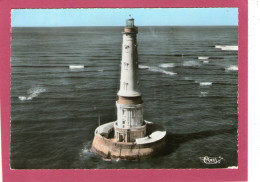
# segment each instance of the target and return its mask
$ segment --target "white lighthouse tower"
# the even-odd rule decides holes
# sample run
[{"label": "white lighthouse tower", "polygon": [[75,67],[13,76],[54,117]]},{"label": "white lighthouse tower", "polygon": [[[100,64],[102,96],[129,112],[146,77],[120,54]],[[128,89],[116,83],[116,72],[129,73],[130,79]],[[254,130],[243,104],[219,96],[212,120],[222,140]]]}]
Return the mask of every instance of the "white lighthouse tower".
[{"label": "white lighthouse tower", "polygon": [[138,31],[134,24],[134,19],[126,19],[126,26],[123,33],[122,54],[121,66],[121,70],[120,89],[118,93],[118,100],[116,101],[117,111],[117,120],[114,125],[115,133],[115,137],[117,141],[122,142],[134,142],[135,139],[144,137],[146,134],[146,124],[143,119],[143,103],[141,98],[141,94],[138,89],[137,71],[138,65],[137,43],[136,38]]},{"label": "white lighthouse tower", "polygon": [[116,101],[117,113],[117,119],[118,120],[103,124],[97,127],[94,133],[94,137],[91,149],[91,151],[100,155],[101,156],[112,159],[122,159],[131,160],[142,159],[157,155],[160,153],[166,144],[165,141],[166,132],[158,125],[152,122],[146,121],[143,118],[143,102],[141,97],[141,93],[138,89],[137,71],[138,67],[137,43],[136,38],[138,31],[137,27],[134,24],[134,19],[127,19],[123,34],[121,67],[120,88],[117,94],[119,99]]}]

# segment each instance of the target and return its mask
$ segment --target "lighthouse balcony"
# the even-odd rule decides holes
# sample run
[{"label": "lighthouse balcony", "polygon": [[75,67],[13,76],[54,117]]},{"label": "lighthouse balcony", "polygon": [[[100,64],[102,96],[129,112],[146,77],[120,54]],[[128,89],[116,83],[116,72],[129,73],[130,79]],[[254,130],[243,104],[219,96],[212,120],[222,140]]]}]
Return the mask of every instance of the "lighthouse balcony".
[{"label": "lighthouse balcony", "polygon": [[104,124],[99,126],[99,127],[96,128],[95,133],[96,134],[98,134],[102,136],[102,137],[109,138],[113,138],[114,134],[114,123],[116,122],[111,122]]},{"label": "lighthouse balcony", "polygon": [[125,27],[123,34],[124,33],[138,33],[138,28],[134,26],[135,27]]}]

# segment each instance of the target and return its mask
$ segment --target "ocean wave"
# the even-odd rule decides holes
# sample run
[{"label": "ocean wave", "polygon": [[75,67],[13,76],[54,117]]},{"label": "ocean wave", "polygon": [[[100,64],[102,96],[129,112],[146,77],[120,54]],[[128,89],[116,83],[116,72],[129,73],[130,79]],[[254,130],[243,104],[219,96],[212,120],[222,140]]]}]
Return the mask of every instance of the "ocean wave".
[{"label": "ocean wave", "polygon": [[200,97],[204,97],[208,95],[208,92],[206,91],[203,92],[202,90],[200,93]]},{"label": "ocean wave", "polygon": [[19,100],[23,101],[28,100],[32,100],[32,98],[30,97],[22,96],[17,97],[19,98]]},{"label": "ocean wave", "polygon": [[69,65],[69,68],[72,69],[84,69],[84,65]]},{"label": "ocean wave", "polygon": [[172,72],[164,70],[160,68],[156,67],[149,67],[148,70],[154,72],[158,72],[163,73],[169,75],[176,75],[177,73]]},{"label": "ocean wave", "polygon": [[215,45],[215,49],[216,48],[227,51],[238,51],[238,46],[236,45]]},{"label": "ocean wave", "polygon": [[36,97],[40,95],[41,93],[46,92],[46,89],[42,87],[35,87],[30,89],[26,92],[30,95],[26,96],[21,96],[17,97],[20,98],[18,99],[22,101],[31,100]]},{"label": "ocean wave", "polygon": [[208,60],[204,60],[203,63],[206,64],[210,62]]},{"label": "ocean wave", "polygon": [[238,71],[238,66],[234,65],[230,65],[230,66],[224,69],[227,71]]},{"label": "ocean wave", "polygon": [[158,72],[163,73],[169,75],[176,75],[177,73],[172,72],[164,70],[164,69],[157,67],[152,67],[144,65],[139,65],[139,69],[148,69],[148,71],[154,72]]},{"label": "ocean wave", "polygon": [[69,65],[69,70],[72,72],[80,72],[84,70],[84,65]]},{"label": "ocean wave", "polygon": [[196,61],[184,61],[183,66],[192,67],[196,67],[200,66],[200,63]]},{"label": "ocean wave", "polygon": [[164,68],[168,68],[175,67],[175,64],[173,63],[162,63],[164,64],[160,64],[159,67]]},{"label": "ocean wave", "polygon": [[202,60],[209,59],[209,57],[198,57],[199,60]]},{"label": "ocean wave", "polygon": [[141,69],[149,69],[151,67],[144,65],[138,65],[138,68]]},{"label": "ocean wave", "polygon": [[211,86],[212,84],[212,82],[199,82],[195,81],[197,84],[198,82],[200,86]]}]

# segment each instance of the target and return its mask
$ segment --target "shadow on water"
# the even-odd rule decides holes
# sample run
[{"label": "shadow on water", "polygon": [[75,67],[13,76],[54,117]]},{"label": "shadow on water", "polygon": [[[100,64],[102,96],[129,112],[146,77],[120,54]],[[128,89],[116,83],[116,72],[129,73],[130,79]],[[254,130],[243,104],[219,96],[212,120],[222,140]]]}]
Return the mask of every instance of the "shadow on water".
[{"label": "shadow on water", "polygon": [[176,151],[181,145],[187,142],[194,140],[201,139],[218,135],[227,134],[237,132],[237,128],[230,128],[232,129],[228,129],[214,130],[216,131],[212,130],[198,132],[183,134],[174,134],[168,131],[167,130],[166,141],[166,146],[161,155],[167,155],[171,153]]}]

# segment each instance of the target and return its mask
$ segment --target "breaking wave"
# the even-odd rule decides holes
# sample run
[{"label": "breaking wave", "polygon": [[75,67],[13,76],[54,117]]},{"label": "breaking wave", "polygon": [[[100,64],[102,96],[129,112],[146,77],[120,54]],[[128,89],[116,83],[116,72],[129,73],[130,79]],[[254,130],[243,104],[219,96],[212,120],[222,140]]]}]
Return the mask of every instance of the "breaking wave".
[{"label": "breaking wave", "polygon": [[26,96],[19,96],[19,98],[18,96],[19,100],[23,101],[27,100],[31,100],[36,97],[40,95],[41,93],[46,92],[46,89],[42,87],[35,87],[30,89],[26,92],[30,95]]},{"label": "breaking wave", "polygon": [[210,62],[208,60],[204,60],[203,63],[206,64]]},{"label": "breaking wave", "polygon": [[209,57],[198,57],[199,60],[204,60],[209,59]]},{"label": "breaking wave", "polygon": [[212,84],[212,82],[199,82],[195,81],[195,83],[199,83],[200,86],[211,86]]},{"label": "breaking wave", "polygon": [[224,69],[227,71],[238,71],[238,66],[234,65],[230,65],[230,66]]},{"label": "breaking wave", "polygon": [[69,65],[69,68],[72,69],[84,69],[84,65]]},{"label": "breaking wave", "polygon": [[138,65],[138,68],[141,69],[149,69],[151,67],[143,65]]},{"label": "breaking wave", "polygon": [[164,64],[160,64],[159,67],[164,68],[168,68],[175,67],[175,64],[173,63],[162,63]]},{"label": "breaking wave", "polygon": [[238,46],[234,45],[215,45],[215,49],[216,48],[226,51],[238,51]]},{"label": "breaking wave", "polygon": [[200,66],[200,63],[196,61],[184,61],[183,66],[191,67],[195,67]]},{"label": "breaking wave", "polygon": [[177,73],[172,72],[164,70],[164,69],[157,67],[152,67],[144,65],[139,65],[139,69],[148,69],[148,71],[154,72],[158,72],[163,73],[169,75],[176,75]]},{"label": "breaking wave", "polygon": [[163,73],[169,75],[176,75],[177,73],[172,72],[164,70],[160,68],[156,67],[149,67],[149,69],[147,70],[154,72],[158,72]]}]

